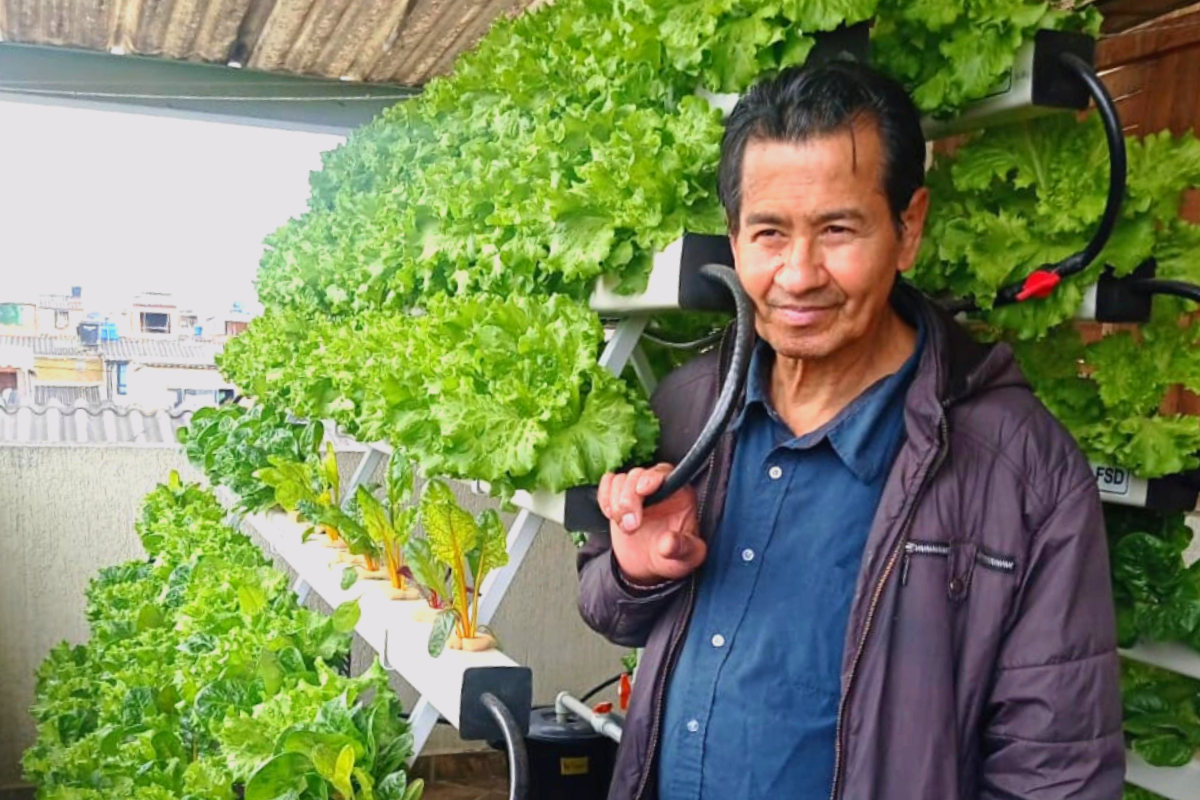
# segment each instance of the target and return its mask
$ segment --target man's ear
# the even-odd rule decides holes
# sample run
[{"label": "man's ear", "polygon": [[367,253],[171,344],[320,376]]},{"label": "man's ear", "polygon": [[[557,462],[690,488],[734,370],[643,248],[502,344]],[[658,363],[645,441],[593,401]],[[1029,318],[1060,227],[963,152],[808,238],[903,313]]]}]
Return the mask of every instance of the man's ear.
[{"label": "man's ear", "polygon": [[905,272],[912,268],[919,252],[923,234],[923,230],[929,207],[929,192],[927,187],[920,187],[914,193],[908,206],[901,216],[903,227],[901,231],[901,247],[897,267],[899,272]]}]

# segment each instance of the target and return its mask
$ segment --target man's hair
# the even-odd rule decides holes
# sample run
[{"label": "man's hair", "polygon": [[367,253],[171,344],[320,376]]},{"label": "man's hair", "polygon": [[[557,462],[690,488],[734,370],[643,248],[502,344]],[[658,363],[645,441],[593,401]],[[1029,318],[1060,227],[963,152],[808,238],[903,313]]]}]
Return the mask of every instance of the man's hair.
[{"label": "man's hair", "polygon": [[793,67],[757,84],[741,97],[727,120],[722,143],[719,171],[719,196],[723,203],[731,232],[737,234],[741,204],[742,176],[745,151],[750,142],[804,143],[812,139],[848,130],[853,134],[855,123],[868,122],[879,132],[883,145],[884,164],[883,187],[898,231],[902,225],[901,216],[917,189],[924,184],[926,147],[917,108],[901,84],[867,66],[851,61],[830,61],[814,66]]}]

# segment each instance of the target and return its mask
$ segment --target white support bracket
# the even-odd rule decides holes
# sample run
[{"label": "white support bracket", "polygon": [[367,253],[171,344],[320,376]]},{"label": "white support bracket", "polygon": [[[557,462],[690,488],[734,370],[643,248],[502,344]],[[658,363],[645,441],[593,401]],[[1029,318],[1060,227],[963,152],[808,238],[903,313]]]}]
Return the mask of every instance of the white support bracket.
[{"label": "white support bracket", "polygon": [[343,493],[343,506],[353,497],[358,487],[365,484],[376,471],[384,459],[387,453],[375,444],[370,444],[363,455]]},{"label": "white support bracket", "polygon": [[293,591],[296,596],[297,604],[304,605],[311,592],[311,586],[303,577],[298,577],[293,586]]},{"label": "white support bracket", "polygon": [[619,376],[629,362],[649,321],[649,315],[643,314],[636,314],[623,319],[618,323],[599,360],[600,366]]},{"label": "white support bracket", "polygon": [[427,742],[440,718],[440,713],[430,702],[427,697],[421,696],[414,706],[408,718],[410,732],[413,738],[412,752],[408,760],[408,766],[411,767]]},{"label": "white support bracket", "polygon": [[657,386],[657,378],[642,346],[638,344],[633,351],[631,360],[637,377],[648,397],[653,394]]}]

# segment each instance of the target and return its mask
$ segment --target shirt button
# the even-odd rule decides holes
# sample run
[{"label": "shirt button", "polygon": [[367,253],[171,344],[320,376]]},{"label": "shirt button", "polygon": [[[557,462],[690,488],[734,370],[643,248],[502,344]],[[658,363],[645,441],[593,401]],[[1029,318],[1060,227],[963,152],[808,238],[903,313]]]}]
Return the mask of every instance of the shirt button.
[{"label": "shirt button", "polygon": [[773,480],[777,480],[781,478],[783,473],[782,469],[778,466],[771,466],[768,472],[769,477]]},{"label": "shirt button", "polygon": [[712,646],[716,648],[720,648],[724,646],[725,642],[725,638],[721,634],[717,634],[712,637],[711,642]]},{"label": "shirt button", "polygon": [[754,559],[755,555],[754,551],[749,548],[745,548],[742,552],[741,556],[744,562],[750,562]]},{"label": "shirt button", "polygon": [[700,726],[698,720],[693,719],[688,722],[686,726],[688,731],[694,733],[698,732]]}]

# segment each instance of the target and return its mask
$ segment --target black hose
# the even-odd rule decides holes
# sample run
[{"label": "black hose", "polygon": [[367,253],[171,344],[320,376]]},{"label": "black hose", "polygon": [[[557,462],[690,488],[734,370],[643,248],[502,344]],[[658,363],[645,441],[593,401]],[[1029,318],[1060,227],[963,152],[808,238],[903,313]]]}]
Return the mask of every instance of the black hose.
[{"label": "black hose", "polygon": [[1104,212],[1100,224],[1088,245],[1083,252],[1064,261],[1056,271],[1060,277],[1066,277],[1082,270],[1098,257],[1107,243],[1117,223],[1126,190],[1127,172],[1127,154],[1125,140],[1116,104],[1108,90],[1089,63],[1075,53],[1066,52],[1060,55],[1060,61],[1085,84],[1102,118],[1109,151],[1109,188]]},{"label": "black hose", "polygon": [[496,696],[489,692],[481,694],[481,701],[495,720],[503,733],[506,745],[509,765],[509,800],[526,800],[529,793],[529,765],[525,742],[521,730],[511,712]]},{"label": "black hose", "polygon": [[643,333],[642,338],[670,349],[683,350],[692,350],[712,344],[720,340],[723,334],[719,331],[710,335],[697,340],[686,342],[681,342],[664,339],[649,333]]},{"label": "black hose", "polygon": [[[711,262],[701,267],[698,272],[705,278],[723,283],[733,297],[736,314],[734,325],[734,342],[728,373],[725,377],[716,403],[707,422],[691,448],[669,474],[660,489],[644,500],[644,505],[652,505],[663,501],[692,481],[705,464],[733,414],[737,400],[744,385],[755,338],[754,310],[733,268]],[[598,486],[579,486],[568,490],[564,522],[569,530],[590,533],[602,533],[610,530],[610,523],[598,506]]]},{"label": "black hose", "polygon": [[659,489],[645,500],[645,505],[652,505],[663,501],[691,482],[704,465],[732,416],[748,370],[755,335],[753,306],[746,295],[734,270],[727,266],[716,264],[705,264],[699,272],[706,277],[724,284],[734,299],[736,311],[734,347],[730,362],[730,367],[713,411],[693,446],[674,468]]},{"label": "black hose", "polygon": [[[1105,208],[1100,222],[1085,249],[1053,265],[1048,265],[1039,270],[1053,272],[1060,280],[1082,271],[1099,256],[1108,242],[1117,222],[1126,191],[1127,175],[1127,154],[1124,136],[1116,104],[1108,90],[1087,61],[1074,53],[1065,52],[1060,55],[1060,63],[1084,83],[1102,119],[1109,153],[1109,185]],[[1020,297],[1028,285],[1025,280],[1004,287],[997,292],[994,305],[999,306],[1015,303],[1027,298]],[[942,305],[953,313],[978,310],[978,306],[974,299],[965,299]]]},{"label": "black hose", "polygon": [[624,673],[619,673],[599,684],[580,697],[580,701],[585,703],[592,699],[595,695],[617,683]]},{"label": "black hose", "polygon": [[1169,295],[1191,300],[1200,304],[1200,286],[1180,281],[1159,279],[1140,279],[1128,283],[1130,289],[1144,294],[1159,295]]}]

